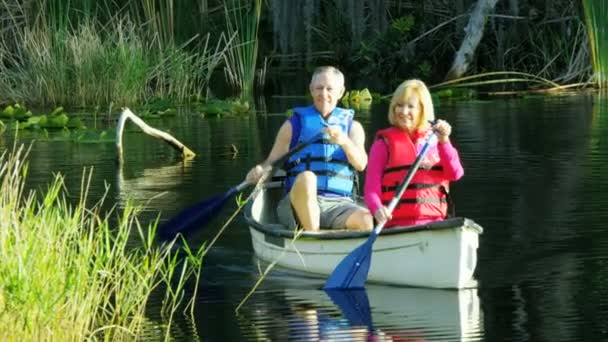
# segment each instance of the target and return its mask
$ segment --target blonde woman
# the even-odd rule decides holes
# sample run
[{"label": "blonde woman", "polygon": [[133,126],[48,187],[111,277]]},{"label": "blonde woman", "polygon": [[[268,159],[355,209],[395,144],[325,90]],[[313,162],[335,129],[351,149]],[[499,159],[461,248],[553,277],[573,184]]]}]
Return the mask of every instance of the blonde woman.
[{"label": "blonde woman", "polygon": [[[464,174],[457,150],[450,143],[451,126],[445,120],[438,120],[432,125],[428,122],[435,120],[431,95],[425,84],[419,80],[406,80],[395,90],[389,108],[388,117],[391,127],[378,131],[370,151],[364,189],[364,200],[377,222],[386,222],[385,227],[406,226],[416,225],[443,219],[447,216],[448,204],[449,182],[459,180]],[[395,194],[397,186],[406,176],[411,166],[425,143],[426,133],[431,129],[435,131],[437,139],[432,139],[427,153],[407,189],[392,213],[386,207]]]}]

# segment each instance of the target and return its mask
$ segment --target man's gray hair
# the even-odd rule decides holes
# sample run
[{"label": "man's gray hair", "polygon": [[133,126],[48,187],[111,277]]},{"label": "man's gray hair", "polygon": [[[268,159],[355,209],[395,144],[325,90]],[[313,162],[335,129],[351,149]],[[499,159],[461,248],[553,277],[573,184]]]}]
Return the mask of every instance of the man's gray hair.
[{"label": "man's gray hair", "polygon": [[339,78],[342,82],[344,85],[344,79],[345,81],[344,75],[338,68],[331,66],[320,66],[315,69],[313,73],[311,79],[311,83],[319,74],[329,73],[339,77]]}]

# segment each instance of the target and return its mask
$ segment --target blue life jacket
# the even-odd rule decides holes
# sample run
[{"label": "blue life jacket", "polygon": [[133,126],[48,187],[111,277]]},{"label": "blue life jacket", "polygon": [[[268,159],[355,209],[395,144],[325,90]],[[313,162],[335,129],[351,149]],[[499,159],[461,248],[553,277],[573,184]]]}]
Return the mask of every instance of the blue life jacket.
[{"label": "blue life jacket", "polygon": [[[289,158],[284,165],[286,173],[285,188],[287,192],[291,189],[297,175],[302,171],[309,170],[316,174],[318,194],[331,195],[350,196],[353,190],[355,173],[348,161],[343,149],[339,146],[330,142],[325,134],[317,140]],[[291,140],[290,149],[299,144],[310,140],[328,125],[339,126],[344,134],[349,134],[353,119],[353,111],[340,108],[336,108],[325,121],[321,115],[313,106],[294,108],[294,120],[292,120],[292,136],[298,137]],[[293,122],[300,122],[295,126]]]}]

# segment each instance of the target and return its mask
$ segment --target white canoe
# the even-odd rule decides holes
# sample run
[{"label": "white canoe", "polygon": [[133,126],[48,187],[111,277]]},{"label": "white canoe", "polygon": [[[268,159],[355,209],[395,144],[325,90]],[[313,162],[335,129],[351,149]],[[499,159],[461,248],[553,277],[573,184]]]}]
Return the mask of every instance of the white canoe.
[{"label": "white canoe", "polygon": [[[423,225],[406,227],[395,227],[383,230],[374,243],[368,282],[398,285],[437,288],[462,288],[475,287],[473,276],[477,262],[478,235],[483,231],[482,227],[468,218],[451,218],[445,220]],[[276,204],[282,193],[279,182],[271,182],[259,191],[245,209],[245,218],[249,226],[254,250],[257,257],[266,262],[274,263],[287,269],[325,276],[330,274],[341,260],[357,247],[366,241],[370,233],[361,231],[331,230],[322,230],[318,232],[295,232],[276,222]]]}]

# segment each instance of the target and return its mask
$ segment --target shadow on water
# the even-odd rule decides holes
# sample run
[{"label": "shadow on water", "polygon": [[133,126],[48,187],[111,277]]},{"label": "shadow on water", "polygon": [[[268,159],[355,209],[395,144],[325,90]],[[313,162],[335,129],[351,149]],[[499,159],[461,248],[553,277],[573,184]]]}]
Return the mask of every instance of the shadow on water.
[{"label": "shadow on water", "polygon": [[[608,218],[608,178],[603,173],[608,167],[608,98],[599,94],[522,99],[501,99],[490,101],[443,103],[436,110],[437,116],[449,121],[454,126],[452,141],[459,151],[466,175],[451,187],[458,215],[472,218],[485,228],[480,240],[476,277],[480,284],[476,290],[456,291],[369,286],[365,294],[341,301],[320,290],[323,281],[285,275],[273,271],[236,316],[234,310],[256,281],[259,270],[254,260],[248,230],[240,218],[229,226],[203,261],[203,277],[193,321],[187,315],[177,314],[171,335],[177,340],[232,341],[281,340],[336,336],[401,340],[572,341],[608,340],[608,256],[608,236],[605,232],[605,223]],[[79,194],[83,167],[95,167],[89,197],[93,201],[100,197],[109,184],[109,197],[120,208],[129,198],[146,207],[144,219],[165,221],[182,209],[224,191],[241,182],[250,167],[263,159],[272,146],[274,135],[285,118],[281,112],[291,104],[282,98],[279,104],[269,101],[267,106],[272,115],[259,114],[246,117],[202,118],[195,113],[185,112],[170,120],[150,124],[168,130],[197,153],[197,158],[189,163],[180,162],[175,150],[133,129],[125,133],[125,162],[121,169],[116,167],[114,146],[110,144],[81,145],[67,141],[39,140],[34,144],[29,160],[28,188],[45,188],[52,176],[51,171],[66,174],[66,188],[73,194]],[[366,129],[368,148],[376,130],[386,125],[386,104],[376,104],[371,112],[356,114]],[[188,237],[195,248],[211,238],[237,205],[229,203],[214,222]],[[160,336],[159,317],[151,314],[151,336]],[[0,138],[0,147],[6,149],[12,146],[11,136]],[[240,152],[235,156],[224,155],[232,143]],[[151,312],[162,304],[159,299],[150,303]],[[365,296],[369,305],[369,319],[366,313]]]}]

